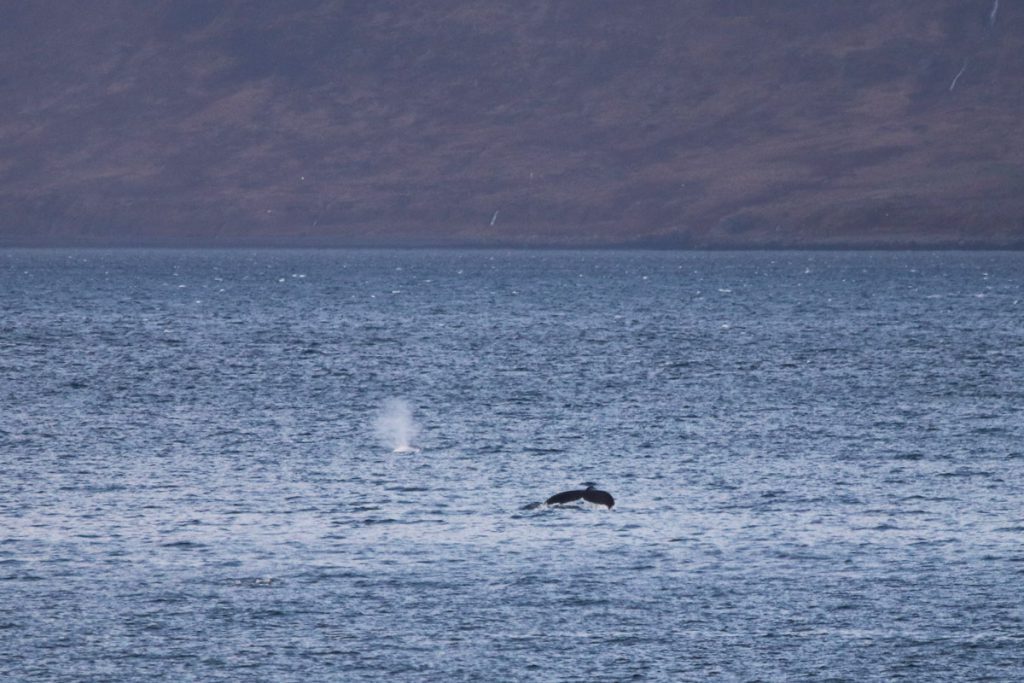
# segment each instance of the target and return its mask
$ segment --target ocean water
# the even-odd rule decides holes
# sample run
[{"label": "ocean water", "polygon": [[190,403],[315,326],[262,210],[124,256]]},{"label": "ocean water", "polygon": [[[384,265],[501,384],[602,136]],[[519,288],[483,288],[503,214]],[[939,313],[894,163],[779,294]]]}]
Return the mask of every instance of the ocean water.
[{"label": "ocean water", "polygon": [[[383,251],[0,251],[0,680],[7,681],[859,681],[1014,681],[1024,675],[1024,253],[802,253]],[[617,498],[612,511],[582,502],[560,508],[534,504],[591,481]]]}]

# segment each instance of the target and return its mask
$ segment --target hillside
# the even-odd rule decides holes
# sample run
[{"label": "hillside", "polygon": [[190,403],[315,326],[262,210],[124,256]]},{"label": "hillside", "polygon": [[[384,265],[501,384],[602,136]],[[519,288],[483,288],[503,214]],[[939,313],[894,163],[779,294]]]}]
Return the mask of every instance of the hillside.
[{"label": "hillside", "polygon": [[41,1],[5,4],[0,31],[0,245],[452,245],[746,247],[1024,247],[1024,5],[990,0],[648,0],[636,3],[574,0],[297,1],[286,3],[102,0],[86,3]]}]

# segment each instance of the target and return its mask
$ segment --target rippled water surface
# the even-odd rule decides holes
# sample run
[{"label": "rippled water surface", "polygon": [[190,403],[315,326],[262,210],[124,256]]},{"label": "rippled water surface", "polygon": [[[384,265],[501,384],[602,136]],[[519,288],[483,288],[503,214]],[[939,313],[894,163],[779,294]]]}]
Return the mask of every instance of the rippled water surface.
[{"label": "rippled water surface", "polygon": [[[703,680],[1021,680],[1024,665],[1024,253],[705,253],[0,251],[0,681]],[[419,430],[409,452],[395,453],[376,424],[395,399],[404,399]],[[530,505],[588,480],[615,495],[614,510],[579,503],[561,508]]]}]

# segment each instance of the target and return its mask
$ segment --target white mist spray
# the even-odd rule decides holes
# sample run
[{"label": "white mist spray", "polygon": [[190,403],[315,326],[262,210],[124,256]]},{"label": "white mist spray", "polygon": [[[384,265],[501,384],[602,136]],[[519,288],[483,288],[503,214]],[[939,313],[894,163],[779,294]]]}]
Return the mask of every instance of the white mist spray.
[{"label": "white mist spray", "polygon": [[395,453],[417,453],[420,449],[412,445],[412,441],[416,438],[420,430],[419,425],[413,420],[412,411],[407,400],[396,398],[390,398],[385,401],[376,419],[375,424],[376,433],[383,443]]}]

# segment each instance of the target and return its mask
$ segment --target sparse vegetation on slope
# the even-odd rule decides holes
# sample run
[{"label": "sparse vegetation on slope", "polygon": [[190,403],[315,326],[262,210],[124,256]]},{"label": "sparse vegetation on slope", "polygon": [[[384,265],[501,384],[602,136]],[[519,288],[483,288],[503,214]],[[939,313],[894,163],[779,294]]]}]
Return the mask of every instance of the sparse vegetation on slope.
[{"label": "sparse vegetation on slope", "polygon": [[786,0],[705,0],[683,3],[394,1],[253,3],[108,0],[81,4],[47,1],[13,5],[0,26],[0,94],[0,244],[386,245],[657,246],[1024,246],[1024,7],[1004,5],[993,19],[987,0],[838,1]]}]

